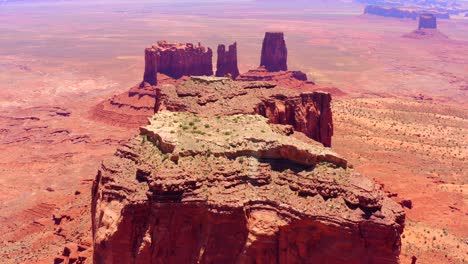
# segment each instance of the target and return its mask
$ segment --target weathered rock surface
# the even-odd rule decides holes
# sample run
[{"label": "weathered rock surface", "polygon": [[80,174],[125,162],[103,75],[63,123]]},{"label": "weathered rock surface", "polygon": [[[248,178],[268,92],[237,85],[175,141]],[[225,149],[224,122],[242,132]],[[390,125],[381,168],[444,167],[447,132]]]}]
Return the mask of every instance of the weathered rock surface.
[{"label": "weathered rock surface", "polygon": [[294,90],[278,86],[274,83],[263,81],[233,81],[227,78],[203,77],[193,77],[189,81],[174,85],[163,85],[157,89],[156,112],[163,110],[179,112],[185,111],[198,114],[202,116],[217,116],[239,114],[259,114],[266,117],[273,123],[291,125],[296,130],[302,132],[311,138],[329,147],[333,133],[333,123],[330,104],[331,98],[330,94],[321,91],[299,93]]},{"label": "weathered rock surface", "polygon": [[213,75],[212,54],[212,49],[203,47],[200,43],[196,46],[190,43],[183,44],[179,43],[169,43],[165,41],[159,41],[158,43],[152,46],[152,48],[158,51],[158,58],[157,62],[158,68],[158,72],[164,74],[173,78],[178,79],[184,76],[198,76],[205,75],[209,76]]},{"label": "weathered rock surface", "polygon": [[331,147],[331,141],[333,134],[333,127],[331,107],[331,95],[327,93],[313,92],[308,93],[301,93],[299,97],[289,98],[279,95],[263,101],[257,105],[255,111],[259,114],[268,118],[273,124],[289,124],[294,125],[295,130],[300,131],[307,135],[309,137],[321,143],[327,147]]},{"label": "weathered rock surface", "polygon": [[263,66],[256,69],[250,70],[247,72],[240,75],[236,80],[239,81],[263,81],[272,82],[278,85],[299,90],[314,90],[318,87],[312,82],[307,80],[307,75],[300,71],[286,71],[270,72]]},{"label": "weathered rock surface", "polygon": [[264,117],[248,115],[203,118],[193,114],[160,112],[151,120],[151,124],[141,129],[141,134],[118,149],[113,158],[103,162],[94,182],[92,206],[95,263],[332,263],[399,263],[400,235],[403,230],[405,217],[401,206],[387,198],[377,185],[348,167],[345,160],[330,150],[301,139],[295,133],[289,137],[288,127],[269,125]]},{"label": "weathered rock surface", "polygon": [[284,38],[284,34],[281,32],[266,32],[263,42],[260,66],[264,66],[268,71],[276,72],[277,71],[288,71],[287,62],[287,50],[286,43]]},{"label": "weathered rock surface", "polygon": [[264,67],[260,67],[242,74],[235,80],[240,81],[259,81],[270,82],[282,87],[293,89],[299,91],[323,91],[331,93],[334,96],[342,96],[347,94],[336,87],[328,87],[319,85],[313,82],[308,80],[307,76],[304,72],[300,71],[288,71],[270,72]]},{"label": "weathered rock surface", "polygon": [[143,81],[142,85],[143,87],[145,82],[151,85],[156,85],[157,83],[157,62],[158,52],[156,49],[152,48],[148,48],[146,49],[145,50],[145,68]]},{"label": "weathered rock surface", "polygon": [[421,14],[419,18],[419,26],[418,28],[419,30],[424,29],[436,29],[437,27],[437,19],[435,15],[427,13],[423,14]]},{"label": "weathered rock surface", "polygon": [[219,45],[217,52],[217,67],[216,76],[221,77],[225,77],[229,76],[233,79],[236,79],[239,74],[237,55],[237,42],[228,47],[227,52],[225,45]]},{"label": "weathered rock surface", "polygon": [[[147,123],[149,117],[155,113],[156,91],[156,86],[151,85],[149,82],[143,82],[133,87],[128,91],[114,96],[113,97],[98,104],[91,109],[89,113],[92,118],[108,124],[124,127],[132,128],[136,128]],[[184,79],[175,80],[159,73],[159,85],[170,83],[175,83],[183,81]]]}]

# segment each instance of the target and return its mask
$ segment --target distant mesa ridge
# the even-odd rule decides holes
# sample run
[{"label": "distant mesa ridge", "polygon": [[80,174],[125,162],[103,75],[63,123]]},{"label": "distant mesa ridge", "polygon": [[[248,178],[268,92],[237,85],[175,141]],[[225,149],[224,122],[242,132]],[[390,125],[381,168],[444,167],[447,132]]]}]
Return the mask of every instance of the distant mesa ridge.
[{"label": "distant mesa ridge", "polygon": [[[412,19],[417,20],[420,15],[429,12],[425,11],[417,10],[405,7],[391,7],[376,5],[367,5],[364,11],[364,14],[375,15],[379,16],[388,17],[407,19]],[[447,12],[430,11],[433,15],[440,19],[450,19],[450,14]]]}]

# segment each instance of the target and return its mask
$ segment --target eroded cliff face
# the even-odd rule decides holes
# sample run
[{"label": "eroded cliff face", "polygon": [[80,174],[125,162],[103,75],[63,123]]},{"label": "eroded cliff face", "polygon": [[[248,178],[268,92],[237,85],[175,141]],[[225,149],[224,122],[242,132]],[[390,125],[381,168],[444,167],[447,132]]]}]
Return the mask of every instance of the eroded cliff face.
[{"label": "eroded cliff face", "polygon": [[219,45],[217,52],[217,67],[216,76],[221,77],[229,77],[235,80],[239,75],[238,63],[237,56],[237,42],[228,47],[227,52],[225,45]]},{"label": "eroded cliff face", "polygon": [[321,92],[313,93],[301,93],[299,97],[274,96],[263,101],[256,106],[255,112],[268,118],[271,123],[278,124],[288,124],[292,125],[296,131],[301,131],[309,137],[321,143],[327,147],[331,147],[333,132],[333,122],[331,108],[331,98],[330,94]]},{"label": "eroded cliff face", "polygon": [[156,49],[152,48],[149,48],[145,49],[145,67],[143,81],[141,85],[142,86],[146,85],[143,83],[147,83],[151,85],[156,85],[157,83],[157,62],[158,52]]},{"label": "eroded cliff face", "polygon": [[333,132],[333,122],[331,110],[331,97],[329,93],[323,92],[299,92],[279,86],[272,82],[259,81],[241,82],[231,80],[227,78],[199,77],[193,77],[188,81],[175,85],[163,85],[157,91],[156,111],[166,110],[180,112],[185,111],[205,116],[214,116],[238,114],[257,114],[267,117],[272,123],[290,125],[297,131],[301,132],[330,148]]},{"label": "eroded cliff face", "polygon": [[178,79],[184,76],[200,76],[204,75],[209,76],[213,75],[212,55],[212,50],[201,45],[200,42],[197,47],[190,43],[183,44],[179,43],[169,43],[165,41],[159,41],[158,43],[152,46],[152,48],[158,51],[157,63],[158,67],[158,72],[164,74],[173,78]]},{"label": "eroded cliff face", "polygon": [[190,113],[173,113],[164,111],[155,115],[148,126],[141,128],[141,134],[120,147],[112,158],[103,162],[94,182],[92,208],[95,263],[399,263],[400,238],[404,225],[404,213],[401,206],[392,201],[369,179],[348,168],[346,160],[335,153],[292,131],[288,126],[270,125],[265,118],[255,115],[240,115],[204,118]]},{"label": "eroded cliff face", "polygon": [[261,60],[260,66],[264,67],[269,71],[273,72],[280,71],[288,71],[287,62],[287,50],[286,43],[284,37],[284,33],[280,32],[266,32],[264,38],[262,47]]}]

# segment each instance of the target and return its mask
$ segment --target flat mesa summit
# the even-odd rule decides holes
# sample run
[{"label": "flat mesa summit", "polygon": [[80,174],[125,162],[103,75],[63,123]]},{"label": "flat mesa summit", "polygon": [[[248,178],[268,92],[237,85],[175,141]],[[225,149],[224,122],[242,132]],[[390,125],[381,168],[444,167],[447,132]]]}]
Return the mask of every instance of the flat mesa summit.
[{"label": "flat mesa summit", "polygon": [[113,157],[103,162],[94,182],[92,206],[95,263],[354,263],[398,263],[400,248],[400,237],[404,224],[404,213],[401,206],[392,201],[369,179],[349,168],[345,159],[288,126],[270,124],[265,117],[244,114],[214,117],[201,117],[197,114],[162,111],[150,118],[150,124],[140,129],[140,134],[119,148]]}]

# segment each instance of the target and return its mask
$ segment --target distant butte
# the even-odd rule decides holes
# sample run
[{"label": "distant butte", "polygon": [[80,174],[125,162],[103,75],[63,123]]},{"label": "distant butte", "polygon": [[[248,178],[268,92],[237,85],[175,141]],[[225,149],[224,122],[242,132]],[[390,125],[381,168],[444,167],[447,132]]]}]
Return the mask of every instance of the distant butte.
[{"label": "distant butte", "polygon": [[423,14],[421,14],[419,20],[419,30],[424,29],[437,29],[437,19],[435,15],[427,13]]},{"label": "distant butte", "polygon": [[437,28],[437,17],[433,14],[428,13],[424,13],[419,16],[419,20],[418,29],[408,34],[404,34],[406,35],[402,36],[406,38],[421,39],[448,40],[449,39],[446,35],[440,32]]},{"label": "distant butte", "polygon": [[206,75],[208,76],[213,75],[212,55],[212,51],[210,48],[206,48],[199,43],[197,47],[189,43],[184,44],[180,43],[169,43],[165,41],[159,41],[158,43],[152,46],[152,48],[158,51],[157,61],[158,67],[158,72],[179,80],[182,76],[201,75]]},{"label": "distant butte", "polygon": [[287,50],[286,43],[284,37],[284,33],[280,32],[266,32],[262,47],[261,60],[260,66],[265,68],[269,71],[273,72],[282,71],[288,71],[287,62]]},{"label": "distant butte", "polygon": [[216,77],[224,77],[228,76],[232,78],[232,79],[236,79],[239,75],[238,63],[237,54],[237,43],[234,43],[228,47],[228,50],[226,50],[226,46],[221,44],[218,46],[217,53],[217,66]]},{"label": "distant butte", "polygon": [[[145,69],[144,74],[143,83],[148,83],[151,85],[156,85],[157,83],[157,68],[158,52],[156,49],[152,48],[148,48],[146,49],[145,50]],[[141,85],[144,86],[144,84]]]}]

